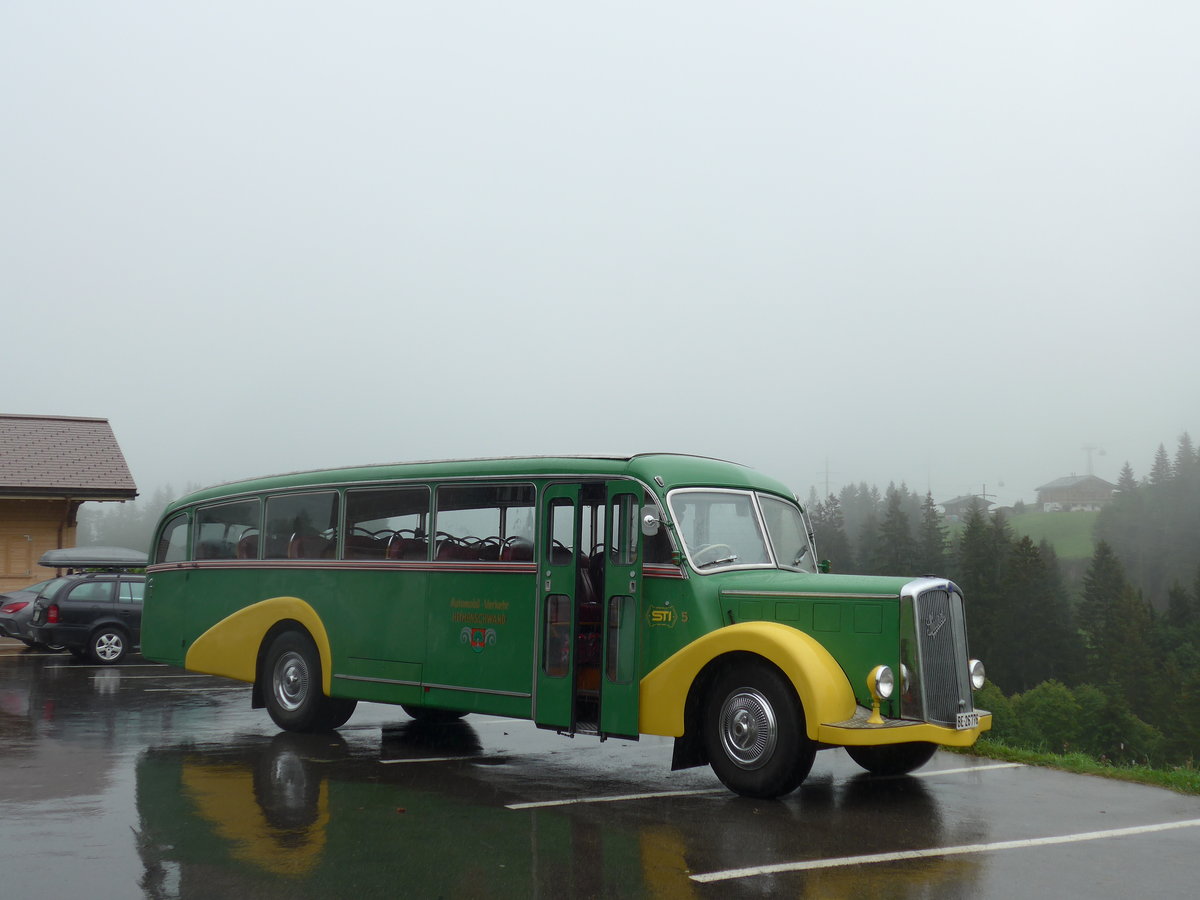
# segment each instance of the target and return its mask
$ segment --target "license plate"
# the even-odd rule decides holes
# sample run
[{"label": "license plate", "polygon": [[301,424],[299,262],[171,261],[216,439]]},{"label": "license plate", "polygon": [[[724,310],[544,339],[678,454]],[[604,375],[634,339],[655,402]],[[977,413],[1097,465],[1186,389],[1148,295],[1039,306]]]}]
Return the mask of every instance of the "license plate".
[{"label": "license plate", "polygon": [[956,713],[956,730],[964,730],[978,727],[978,713],[973,711],[966,713]]}]

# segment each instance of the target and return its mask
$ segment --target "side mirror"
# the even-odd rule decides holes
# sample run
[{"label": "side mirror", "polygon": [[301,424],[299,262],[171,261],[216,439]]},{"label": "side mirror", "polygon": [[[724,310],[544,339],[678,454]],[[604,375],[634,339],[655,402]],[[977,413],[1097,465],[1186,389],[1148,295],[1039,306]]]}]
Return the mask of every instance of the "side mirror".
[{"label": "side mirror", "polygon": [[662,524],[661,513],[656,507],[645,507],[646,511],[642,519],[642,531],[643,535],[649,537],[657,534]]}]

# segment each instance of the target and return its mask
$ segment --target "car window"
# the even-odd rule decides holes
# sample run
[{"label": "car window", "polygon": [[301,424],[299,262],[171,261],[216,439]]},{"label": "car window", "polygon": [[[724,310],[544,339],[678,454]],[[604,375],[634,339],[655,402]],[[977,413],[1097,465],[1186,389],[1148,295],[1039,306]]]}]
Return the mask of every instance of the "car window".
[{"label": "car window", "polygon": [[65,598],[72,601],[95,602],[103,602],[112,600],[113,581],[88,581],[74,585]]},{"label": "car window", "polygon": [[122,581],[120,584],[120,602],[141,604],[143,599],[144,589],[144,581]]}]

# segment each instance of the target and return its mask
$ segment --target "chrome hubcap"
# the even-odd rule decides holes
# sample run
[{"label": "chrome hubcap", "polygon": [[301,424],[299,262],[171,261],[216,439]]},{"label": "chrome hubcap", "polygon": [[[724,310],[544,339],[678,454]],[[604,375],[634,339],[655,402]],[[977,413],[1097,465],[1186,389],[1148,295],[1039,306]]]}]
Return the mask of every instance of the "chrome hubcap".
[{"label": "chrome hubcap", "polygon": [[722,706],[718,724],[722,745],[728,757],[740,768],[751,770],[760,768],[771,758],[778,739],[778,728],[774,711],[769,701],[759,691],[749,688],[742,688],[729,695]]},{"label": "chrome hubcap", "polygon": [[295,651],[288,651],[279,657],[275,665],[272,679],[274,696],[281,707],[290,712],[296,711],[305,701],[309,687],[309,675],[307,665],[303,657]]}]

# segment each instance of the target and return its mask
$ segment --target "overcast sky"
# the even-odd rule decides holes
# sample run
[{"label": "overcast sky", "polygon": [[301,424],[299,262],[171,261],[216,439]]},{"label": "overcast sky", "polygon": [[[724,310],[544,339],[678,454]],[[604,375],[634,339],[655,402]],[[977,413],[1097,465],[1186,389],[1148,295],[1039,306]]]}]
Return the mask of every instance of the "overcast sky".
[{"label": "overcast sky", "polygon": [[1200,433],[1200,4],[1174,3],[672,3],[160,2],[0,2],[0,345],[7,413],[108,417],[142,491],[304,468],[411,459],[529,453],[673,450],[737,459],[781,478],[797,490],[896,481],[941,499],[986,488],[1002,502],[1033,498],[1037,484],[1086,469],[1092,444],[1096,474],[1114,481],[1126,458],[1144,476],[1158,443]]}]

